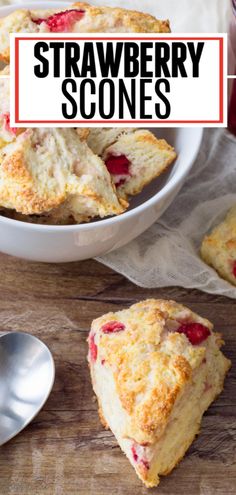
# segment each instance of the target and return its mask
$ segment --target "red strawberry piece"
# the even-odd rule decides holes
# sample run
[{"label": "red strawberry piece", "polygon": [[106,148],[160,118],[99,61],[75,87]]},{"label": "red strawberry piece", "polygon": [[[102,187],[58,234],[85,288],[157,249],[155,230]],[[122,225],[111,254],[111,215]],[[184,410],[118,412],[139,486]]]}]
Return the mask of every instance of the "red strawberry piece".
[{"label": "red strawberry piece", "polygon": [[135,446],[133,445],[131,449],[131,450],[133,457],[134,461],[137,462],[138,461],[138,457]]},{"label": "red strawberry piece", "polygon": [[208,338],[211,332],[210,331],[207,327],[202,324],[198,323],[187,323],[182,325],[178,328],[177,332],[185,334],[188,339],[191,343],[193,345],[197,345],[199,344]]},{"label": "red strawberry piece", "polygon": [[236,261],[233,262],[233,267],[232,271],[235,278],[236,278]]},{"label": "red strawberry piece", "polygon": [[142,457],[141,460],[137,452],[135,444],[133,444],[131,448],[131,450],[134,461],[140,463],[138,464],[142,464],[145,469],[148,470],[150,466],[148,461]]},{"label": "red strawberry piece", "polygon": [[110,321],[103,325],[102,324],[101,331],[106,334],[119,332],[125,330],[125,326],[123,323],[116,321]]},{"label": "red strawberry piece", "polygon": [[148,461],[144,459],[141,459],[140,462],[144,467],[147,471],[148,470],[150,466]]},{"label": "red strawberry piece", "polygon": [[5,113],[0,116],[3,120],[4,122],[3,126],[4,125],[6,131],[15,135],[16,135],[17,131],[17,128],[11,127],[10,126],[10,113]]},{"label": "red strawberry piece", "polygon": [[81,19],[84,14],[84,10],[70,9],[72,10],[68,10],[56,13],[52,15],[47,18],[41,18],[35,19],[32,21],[39,25],[43,22],[45,22],[52,33],[53,32],[67,32],[71,30],[73,26],[73,24]]},{"label": "red strawberry piece", "polygon": [[121,186],[121,185],[125,184],[126,180],[127,179],[120,179],[119,181],[115,183],[116,188]]},{"label": "red strawberry piece", "polygon": [[105,359],[102,359],[101,362],[102,365],[106,364],[105,363]]},{"label": "red strawberry piece", "polygon": [[107,159],[106,158],[105,163],[109,172],[113,175],[125,175],[129,176],[130,174],[129,170],[130,162],[126,156],[124,155],[114,156],[116,155],[109,155]]},{"label": "red strawberry piece", "polygon": [[95,335],[93,334],[89,336],[89,348],[91,360],[93,362],[95,362],[97,358],[97,345],[95,343]]}]

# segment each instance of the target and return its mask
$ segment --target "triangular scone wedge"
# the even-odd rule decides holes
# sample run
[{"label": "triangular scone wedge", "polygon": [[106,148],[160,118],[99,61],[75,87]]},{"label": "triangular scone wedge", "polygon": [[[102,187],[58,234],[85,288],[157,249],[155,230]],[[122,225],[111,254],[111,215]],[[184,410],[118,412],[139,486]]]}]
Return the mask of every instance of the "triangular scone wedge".
[{"label": "triangular scone wedge", "polygon": [[220,335],[213,332],[211,323],[185,307],[172,301],[156,300],[147,300],[115,313],[109,313],[93,321],[89,337],[89,361],[93,388],[98,400],[100,416],[103,424],[109,427],[115,435],[120,446],[127,456],[139,477],[148,488],[159,484],[159,476],[168,474],[182,458],[199,431],[202,415],[222,389],[225,375],[231,364],[224,356],[220,350],[222,342]]},{"label": "triangular scone wedge", "polygon": [[97,216],[104,217],[110,215],[122,213],[126,205],[119,202],[109,174],[102,160],[91,151],[85,140],[80,140],[75,129],[63,129],[41,128],[39,129],[28,129],[19,136],[10,144],[2,148],[0,152],[0,205],[5,208],[10,208],[27,215],[40,214],[51,211],[65,204],[67,209],[74,218],[76,222],[85,221]]},{"label": "triangular scone wedge", "polygon": [[9,42],[9,34],[22,32],[25,33],[50,32],[149,32],[164,33],[170,31],[169,22],[165,20],[161,21],[148,14],[120,8],[91,6],[87,3],[79,2],[69,6],[54,10],[17,10],[4,18],[0,19],[0,59],[9,64],[10,53]]},{"label": "triangular scone wedge", "polygon": [[[149,183],[167,169],[167,167],[176,159],[176,153],[173,147],[168,144],[164,139],[157,139],[154,134],[147,130],[121,129],[108,130],[103,128],[99,130],[95,129],[91,129],[88,138],[88,143],[92,150],[101,156],[107,167],[117,188],[117,192],[120,198],[125,198],[139,193]],[[114,139],[113,144],[109,144],[107,148],[105,145],[109,140]],[[100,135],[100,145],[99,142],[99,133]]]},{"label": "triangular scone wedge", "polygon": [[201,249],[201,255],[204,261],[215,269],[219,274],[219,275],[232,284],[236,286],[236,205],[234,205],[228,212],[224,220],[212,230],[212,232],[205,236],[202,242]]}]

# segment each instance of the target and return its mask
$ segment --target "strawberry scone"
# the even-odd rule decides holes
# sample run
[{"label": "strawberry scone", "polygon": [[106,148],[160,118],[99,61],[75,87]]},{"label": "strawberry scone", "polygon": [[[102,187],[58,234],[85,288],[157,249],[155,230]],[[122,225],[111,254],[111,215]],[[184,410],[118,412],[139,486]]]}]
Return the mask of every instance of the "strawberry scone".
[{"label": "strawberry scone", "polygon": [[115,313],[109,313],[93,321],[88,341],[89,345],[88,357],[93,387],[98,400],[100,417],[103,425],[110,428],[116,437],[121,448],[127,456],[139,477],[148,488],[158,485],[160,475],[167,475],[182,458],[199,431],[203,413],[222,390],[225,376],[231,364],[229,360],[225,358],[220,349],[223,342],[220,335],[213,332],[213,326],[210,322],[183,306],[172,301],[158,300],[147,300]]},{"label": "strawberry scone", "polygon": [[126,198],[140,192],[149,183],[167,169],[168,166],[175,160],[176,156],[175,150],[163,139],[157,139],[149,130],[121,129],[105,129],[91,129],[88,138],[88,144],[95,153],[101,156],[107,167],[117,188],[117,192],[120,198]]},{"label": "strawberry scone", "polygon": [[221,277],[225,279],[232,284],[236,286],[236,204],[228,213],[224,221],[214,228],[211,233],[204,238],[201,247],[201,255],[204,261],[215,269]]},{"label": "strawberry scone", "polygon": [[118,200],[116,193],[109,174],[102,160],[91,151],[85,140],[87,133],[81,133],[81,139],[75,129],[63,129],[42,128],[38,129],[28,129],[21,134],[11,143],[3,147],[0,151],[0,206],[14,210],[25,215],[50,213],[55,218],[55,223],[65,216],[73,217],[76,222],[82,222],[98,216],[102,217],[122,213],[127,205],[126,203]]},{"label": "strawberry scone", "polygon": [[0,58],[7,63],[9,62],[10,53],[9,42],[9,33],[17,33],[21,32],[26,33],[49,32],[134,32],[149,32],[164,33],[170,31],[169,22],[165,20],[161,21],[148,14],[120,8],[91,6],[87,3],[81,2],[77,2],[71,6],[55,10],[17,10],[4,18],[0,19]]}]

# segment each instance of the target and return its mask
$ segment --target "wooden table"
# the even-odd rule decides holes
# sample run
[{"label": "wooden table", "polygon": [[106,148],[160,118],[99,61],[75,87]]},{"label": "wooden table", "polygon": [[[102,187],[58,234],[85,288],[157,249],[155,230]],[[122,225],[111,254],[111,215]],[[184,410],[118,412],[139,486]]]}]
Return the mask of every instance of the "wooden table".
[{"label": "wooden table", "polygon": [[[120,309],[144,298],[153,297],[171,298],[183,302],[191,308],[214,322],[216,328],[222,332],[226,341],[225,354],[236,361],[236,308],[235,301],[221,297],[210,296],[194,290],[188,291],[177,288],[154,290],[145,290],[135,286],[120,275],[94,261],[57,265],[30,263],[0,254],[0,330],[19,330],[31,333],[39,337],[50,347],[56,361],[56,378],[54,388],[44,408],[30,425],[14,439],[0,449],[0,495],[132,495],[147,494],[147,490],[136,477],[133,469],[120,450],[112,434],[103,429],[98,419],[96,404],[93,395],[86,361],[87,347],[86,340],[91,320],[106,312]],[[236,495],[236,375],[234,366],[226,382],[225,390],[204,417],[201,435],[194,443],[185,458],[169,477],[163,478],[158,489],[153,489],[149,493],[164,495]]]}]

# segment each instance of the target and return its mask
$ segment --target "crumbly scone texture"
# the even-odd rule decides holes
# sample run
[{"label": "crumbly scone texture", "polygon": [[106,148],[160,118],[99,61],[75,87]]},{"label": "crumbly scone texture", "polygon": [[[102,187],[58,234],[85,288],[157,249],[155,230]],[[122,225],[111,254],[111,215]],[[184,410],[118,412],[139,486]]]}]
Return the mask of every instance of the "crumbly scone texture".
[{"label": "crumbly scone texture", "polygon": [[220,276],[232,284],[236,286],[236,205],[231,208],[226,217],[219,225],[214,228],[210,234],[205,236],[202,242],[201,249],[201,256],[205,262],[216,270]]},{"label": "crumbly scone texture", "polygon": [[[171,31],[167,20],[161,21],[148,14],[120,8],[91,6],[87,3],[82,2],[78,2],[62,9],[52,10],[29,10],[19,9],[4,18],[0,19],[0,57],[4,62],[9,63],[10,54],[9,41],[9,33],[18,32],[32,33],[56,31],[57,32],[150,32],[163,33]],[[56,13],[71,11],[72,10],[82,12],[79,19],[71,19],[71,22],[61,22],[60,27],[57,22],[55,27],[55,23],[48,23],[49,17]]]},{"label": "crumbly scone texture", "polygon": [[[15,140],[16,136],[20,134],[26,130],[25,128],[19,128],[15,129],[10,127],[10,82],[9,78],[0,78],[0,148],[11,142]],[[90,130],[87,128],[77,128],[77,133],[80,140],[87,140]],[[10,67],[8,64],[5,68],[0,75],[8,75],[10,72]]]},{"label": "crumbly scone texture", "polygon": [[[173,301],[157,300],[148,300],[135,304],[127,309],[113,313],[109,313],[93,321],[89,337],[89,352],[88,357],[93,387],[98,400],[101,421],[112,430],[118,441],[140,478],[148,488],[159,484],[159,476],[169,473],[183,456],[198,432],[203,413],[222,389],[225,375],[230,366],[230,361],[224,357],[220,349],[223,342],[220,335],[213,332],[211,323],[182,305]],[[210,335],[198,345],[193,345],[186,335],[178,332],[180,326],[195,323],[203,325]]]},{"label": "crumbly scone texture", "polygon": [[48,212],[54,216],[55,220],[61,221],[61,217],[72,215],[76,222],[86,221],[97,216],[103,217],[109,215],[122,213],[125,207],[125,203],[119,202],[109,174],[102,160],[92,153],[85,140],[79,139],[78,134],[75,129],[63,129],[42,128],[38,129],[28,129],[17,137],[13,142],[3,147],[0,151],[0,205],[5,208],[13,209],[25,215],[40,214]]},{"label": "crumbly scone texture", "polygon": [[[93,139],[92,149],[95,153],[99,154],[107,165],[117,189],[117,192],[120,198],[126,199],[141,192],[146,185],[165,171],[176,158],[176,153],[173,147],[168,144],[164,139],[157,139],[153,133],[147,130],[127,129],[116,129],[107,131],[107,129],[101,129],[99,130],[92,130],[88,138],[88,143],[91,145]],[[123,170],[118,168],[117,173],[115,173],[115,168],[109,168],[110,159],[122,156],[128,166]]]},{"label": "crumbly scone texture", "polygon": [[135,128],[103,128],[90,128],[90,131],[88,135],[87,141],[89,146],[96,155],[102,156],[106,149],[110,146],[116,142],[121,135],[131,133],[135,131]]}]

